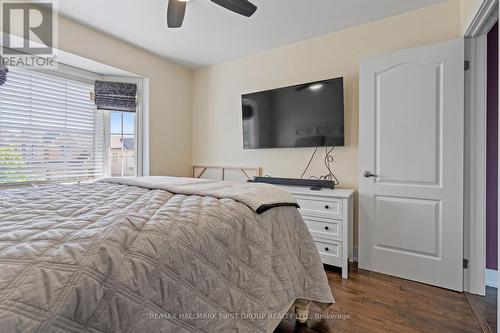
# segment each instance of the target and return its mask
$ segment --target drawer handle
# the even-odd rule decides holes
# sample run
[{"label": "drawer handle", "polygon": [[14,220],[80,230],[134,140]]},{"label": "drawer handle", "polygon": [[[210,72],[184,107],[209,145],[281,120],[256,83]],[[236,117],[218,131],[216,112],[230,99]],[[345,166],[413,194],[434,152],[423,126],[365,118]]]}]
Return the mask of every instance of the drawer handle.
[{"label": "drawer handle", "polygon": [[329,227],[327,226],[325,226],[325,230],[329,230]]},{"label": "drawer handle", "polygon": [[329,205],[325,205],[325,209],[329,209],[330,208]]},{"label": "drawer handle", "polygon": [[328,247],[327,247],[325,247],[325,251],[327,251],[328,253],[329,249]]}]

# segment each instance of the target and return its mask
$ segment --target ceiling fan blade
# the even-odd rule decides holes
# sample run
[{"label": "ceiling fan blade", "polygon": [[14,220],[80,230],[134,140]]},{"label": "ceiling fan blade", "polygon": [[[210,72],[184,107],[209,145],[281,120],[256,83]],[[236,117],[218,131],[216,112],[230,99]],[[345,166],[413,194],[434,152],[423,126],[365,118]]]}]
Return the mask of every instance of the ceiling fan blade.
[{"label": "ceiling fan blade", "polygon": [[247,0],[210,0],[213,2],[229,10],[242,15],[249,17],[253,15],[257,9],[257,6],[256,6]]},{"label": "ceiling fan blade", "polygon": [[184,19],[186,7],[186,3],[185,1],[173,0],[167,0],[168,1],[167,14],[167,26],[170,28],[177,28],[181,27]]}]

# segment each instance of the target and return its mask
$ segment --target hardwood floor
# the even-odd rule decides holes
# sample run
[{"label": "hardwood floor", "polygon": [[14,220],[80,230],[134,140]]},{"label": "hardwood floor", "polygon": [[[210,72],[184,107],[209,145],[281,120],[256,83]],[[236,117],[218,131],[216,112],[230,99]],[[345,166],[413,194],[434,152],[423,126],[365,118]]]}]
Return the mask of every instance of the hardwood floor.
[{"label": "hardwood floor", "polygon": [[[312,304],[310,310],[310,319],[304,324],[300,324],[292,318],[283,320],[274,333],[298,332],[302,333],[323,332],[467,332],[483,332],[464,294],[377,273],[362,270],[352,265],[349,274],[349,279],[345,280],[341,279],[340,273],[328,267],[327,275],[336,303],[323,312],[316,304]],[[320,315],[328,315],[332,318],[319,318]]]},{"label": "hardwood floor", "polygon": [[486,294],[484,297],[470,294],[466,294],[466,297],[469,303],[477,318],[480,325],[485,333],[497,333],[497,289],[490,287],[486,287]]}]

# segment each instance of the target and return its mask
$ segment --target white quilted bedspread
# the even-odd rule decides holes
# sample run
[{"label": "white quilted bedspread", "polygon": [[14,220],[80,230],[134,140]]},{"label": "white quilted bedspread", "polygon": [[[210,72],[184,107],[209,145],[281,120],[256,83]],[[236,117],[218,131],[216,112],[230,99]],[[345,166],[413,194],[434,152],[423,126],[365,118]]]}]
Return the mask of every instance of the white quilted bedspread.
[{"label": "white quilted bedspread", "polygon": [[114,183],[98,182],[91,184],[47,186],[0,191],[0,332],[265,332],[268,313],[277,311],[298,297],[330,304],[333,300],[314,242],[295,207],[277,207],[258,215],[246,205],[230,198],[175,194],[159,189],[154,190]]}]

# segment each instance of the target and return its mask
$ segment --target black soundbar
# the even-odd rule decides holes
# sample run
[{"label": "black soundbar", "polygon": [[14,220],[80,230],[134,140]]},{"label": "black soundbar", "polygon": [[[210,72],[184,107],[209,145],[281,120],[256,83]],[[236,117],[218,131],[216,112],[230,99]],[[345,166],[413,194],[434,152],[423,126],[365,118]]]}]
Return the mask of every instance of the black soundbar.
[{"label": "black soundbar", "polygon": [[335,185],[334,181],[328,180],[302,179],[288,178],[265,177],[255,177],[251,182],[272,184],[276,185],[297,186],[315,188],[327,188],[334,189]]}]

